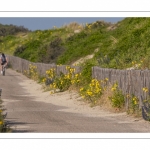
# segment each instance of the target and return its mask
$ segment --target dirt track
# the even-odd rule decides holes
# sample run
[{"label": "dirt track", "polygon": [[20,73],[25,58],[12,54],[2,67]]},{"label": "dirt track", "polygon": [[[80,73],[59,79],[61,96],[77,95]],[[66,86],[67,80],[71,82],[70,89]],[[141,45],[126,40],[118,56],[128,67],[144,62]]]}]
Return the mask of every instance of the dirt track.
[{"label": "dirt track", "polygon": [[23,132],[32,133],[139,133],[150,132],[150,123],[145,121],[141,118],[139,119],[128,116],[124,113],[119,113],[121,114],[107,112],[102,110],[98,107],[92,108],[80,101],[78,95],[74,93],[65,92],[51,95],[49,92],[43,92],[41,85],[40,85],[17,72],[7,68],[6,72],[6,76],[0,76],[0,88],[2,88],[2,99],[4,102],[5,107],[8,114],[6,119],[9,123],[14,133],[25,133]]}]

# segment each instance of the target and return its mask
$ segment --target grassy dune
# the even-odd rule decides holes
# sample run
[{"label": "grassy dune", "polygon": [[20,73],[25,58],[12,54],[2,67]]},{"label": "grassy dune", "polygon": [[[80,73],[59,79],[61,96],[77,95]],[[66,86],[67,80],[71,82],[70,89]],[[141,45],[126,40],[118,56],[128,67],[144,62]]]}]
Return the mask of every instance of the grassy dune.
[{"label": "grassy dune", "polygon": [[53,63],[60,64],[71,64],[79,59],[91,54],[95,54],[91,61],[93,65],[98,65],[102,67],[124,69],[138,64],[138,67],[141,67],[141,69],[150,68],[149,58],[150,54],[150,18],[125,18],[125,19],[115,24],[108,23],[101,21],[94,22],[90,24],[86,24],[85,26],[78,24],[74,22],[60,28],[54,27],[53,29],[45,30],[39,30],[31,32],[17,32],[16,34],[12,34],[0,37],[0,46],[2,51],[8,54],[18,56],[25,59],[35,62]]}]

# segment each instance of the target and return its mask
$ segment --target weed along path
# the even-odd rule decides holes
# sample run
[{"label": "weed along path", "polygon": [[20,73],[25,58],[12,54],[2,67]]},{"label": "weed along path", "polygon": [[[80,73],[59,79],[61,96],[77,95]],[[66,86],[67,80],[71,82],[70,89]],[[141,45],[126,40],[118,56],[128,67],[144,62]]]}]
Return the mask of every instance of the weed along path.
[{"label": "weed along path", "polygon": [[2,88],[2,100],[4,101],[3,105],[5,106],[7,113],[6,119],[12,129],[13,133],[64,133],[129,133],[150,132],[150,123],[146,121],[141,118],[136,118],[128,116],[124,113],[111,113],[103,110],[99,107],[94,107],[92,108],[80,100],[80,98],[77,93],[73,92],[66,92],[58,93],[50,95],[50,92],[44,92],[41,85],[31,80],[19,73],[10,69],[6,69],[6,76],[0,76],[0,88]]}]

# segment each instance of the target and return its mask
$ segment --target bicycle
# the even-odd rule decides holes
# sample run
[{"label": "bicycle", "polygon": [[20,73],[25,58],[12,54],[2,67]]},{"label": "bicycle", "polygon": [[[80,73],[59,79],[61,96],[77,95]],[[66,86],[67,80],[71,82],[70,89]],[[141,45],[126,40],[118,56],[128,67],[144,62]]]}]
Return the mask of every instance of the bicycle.
[{"label": "bicycle", "polygon": [[5,72],[6,66],[4,65],[2,65],[2,75],[5,76]]}]

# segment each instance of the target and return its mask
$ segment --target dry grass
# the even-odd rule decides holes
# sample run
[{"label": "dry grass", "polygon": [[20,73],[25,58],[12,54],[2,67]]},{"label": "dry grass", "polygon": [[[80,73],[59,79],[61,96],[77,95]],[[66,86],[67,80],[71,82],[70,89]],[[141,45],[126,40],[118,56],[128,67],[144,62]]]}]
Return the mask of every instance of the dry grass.
[{"label": "dry grass", "polygon": [[[101,97],[98,99],[96,103],[90,103],[92,102],[85,100],[87,99],[83,99],[79,94],[80,101],[84,101],[83,102],[91,107],[101,106],[99,107],[102,109],[110,112],[117,113],[126,112],[125,108],[120,109],[118,108],[114,108],[111,103],[111,100],[108,98],[111,97],[113,95],[113,91],[111,91],[112,85],[110,84],[103,93]],[[70,93],[78,93],[78,87],[72,86],[70,87],[68,88],[70,89],[68,89]]]},{"label": "dry grass", "polygon": [[73,22],[69,24],[64,26],[65,28],[70,29],[74,31],[76,30],[80,30],[80,31],[84,28],[83,25],[81,25],[75,22]]},{"label": "dry grass", "polygon": [[107,29],[108,31],[115,30],[117,28],[117,24],[114,24],[110,25]]},{"label": "dry grass", "polygon": [[113,45],[117,43],[118,43],[118,41],[115,37],[111,35],[110,38],[112,41],[112,45]]},{"label": "dry grass", "polygon": [[111,100],[110,102],[109,96],[110,98],[113,94],[112,90],[111,92],[112,85],[108,85],[107,89],[106,89],[100,99],[98,100],[97,105],[99,105],[102,109],[112,112],[125,112],[125,111],[124,107],[123,109],[120,109],[112,107]]},{"label": "dry grass", "polygon": [[26,33],[20,32],[18,33],[14,36],[24,38],[28,36],[28,34]]},{"label": "dry grass", "polygon": [[114,112],[114,108],[112,108],[111,102],[109,98],[108,97],[112,96],[111,86],[108,86],[108,87],[104,92],[100,99],[98,100],[97,105],[99,105],[104,109],[106,109]]}]

